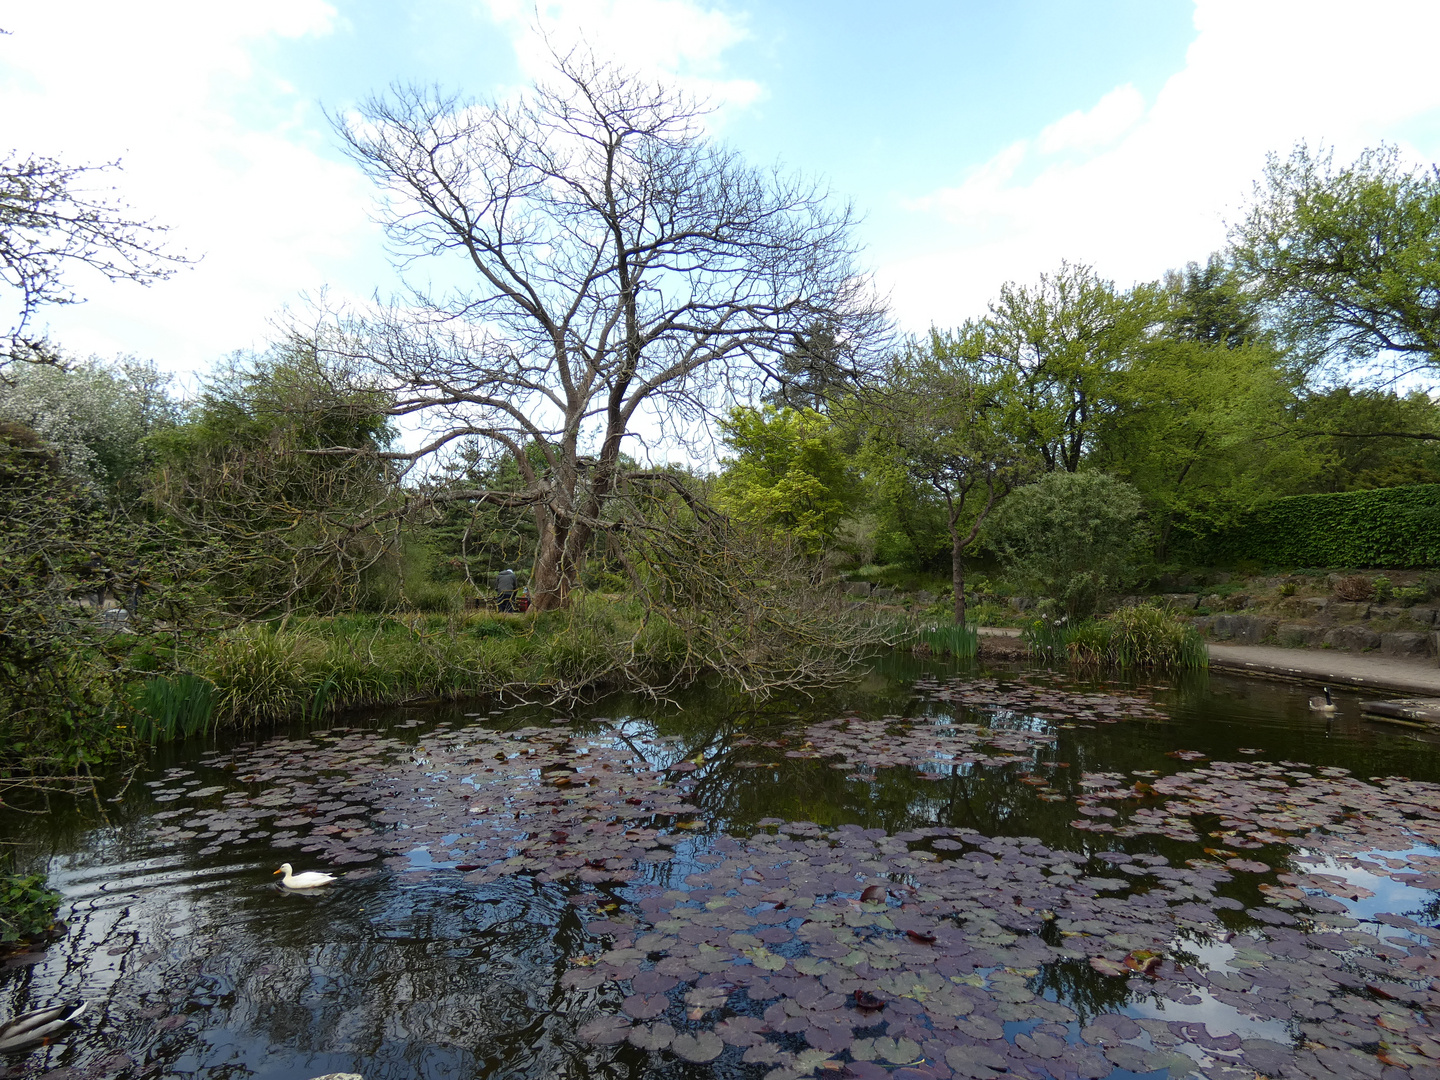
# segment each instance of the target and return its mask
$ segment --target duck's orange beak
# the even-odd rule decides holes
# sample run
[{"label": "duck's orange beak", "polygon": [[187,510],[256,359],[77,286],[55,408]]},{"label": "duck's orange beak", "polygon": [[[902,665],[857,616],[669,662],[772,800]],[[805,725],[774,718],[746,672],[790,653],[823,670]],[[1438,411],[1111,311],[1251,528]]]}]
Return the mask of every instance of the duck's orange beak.
[{"label": "duck's orange beak", "polygon": [[279,869],[278,869],[272,873],[278,875],[283,873],[283,871]]}]

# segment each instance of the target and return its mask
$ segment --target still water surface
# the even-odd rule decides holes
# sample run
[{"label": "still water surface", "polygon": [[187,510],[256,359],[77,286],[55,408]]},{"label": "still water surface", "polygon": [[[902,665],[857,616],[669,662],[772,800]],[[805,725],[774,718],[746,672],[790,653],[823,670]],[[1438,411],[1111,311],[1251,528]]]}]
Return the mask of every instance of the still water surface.
[{"label": "still water surface", "polygon": [[[814,822],[822,832],[847,825],[896,833],[939,826],[967,828],[988,837],[1026,837],[1085,858],[1107,850],[1157,852],[1179,865],[1203,846],[1149,835],[1123,841],[1074,829],[1076,804],[1043,793],[1075,794],[1082,773],[1180,772],[1193,766],[1168,755],[1182,749],[1219,761],[1257,760],[1348,768],[1357,776],[1440,781],[1440,745],[1433,737],[1360,719],[1355,698],[1341,694],[1333,719],[1309,711],[1307,689],[1225,676],[1100,688],[1152,702],[1157,715],[1104,724],[1037,718],[1022,710],[969,709],[915,689],[918,682],[1008,674],[892,656],[857,685],[833,694],[756,704],[701,689],[665,706],[620,697],[564,714],[485,703],[426,707],[352,718],[326,731],[293,730],[259,773],[246,743],[168,746],[111,801],[4,818],[6,833],[49,869],[70,933],[38,959],[0,969],[0,1016],[77,996],[94,1002],[78,1030],[53,1046],[8,1060],[3,1075],[305,1078],[340,1070],[380,1078],[766,1076],[770,1066],[742,1061],[736,1049],[705,1065],[627,1044],[597,1046],[576,1035],[583,1021],[618,1009],[625,987],[578,988],[561,980],[598,938],[585,924],[599,915],[622,927],[642,901],[685,886],[720,836],[747,837],[773,820]],[[698,761],[678,789],[695,812],[657,814],[648,825],[665,838],[659,862],[642,862],[629,881],[548,880],[525,866],[476,877],[459,834],[434,827],[443,799],[488,800],[485,771],[427,773],[428,744],[474,727],[546,727],[578,755],[592,745],[639,757],[655,767]],[[803,726],[841,715],[931,717],[1053,734],[1054,742],[1029,749],[1029,765],[936,764],[927,780],[909,766],[842,771],[827,757],[785,757]],[[1031,986],[1061,1003],[1101,992],[1110,1007],[1143,1019],[1164,1009],[1144,988],[1093,976],[1100,989],[1040,973]],[[1247,1036],[1286,1042],[1296,1033],[1278,1020],[1240,1017],[1207,997],[1193,1014]],[[336,885],[310,894],[282,891],[272,873],[281,861],[342,874]],[[1374,910],[1416,911],[1415,890],[1368,876]],[[370,841],[348,864],[327,865],[308,828],[339,842],[350,832]],[[1218,939],[1195,946],[1194,962],[1219,964],[1233,952]],[[1044,766],[1049,785],[1022,785],[1016,776]],[[397,786],[377,801],[375,778],[389,776]],[[336,758],[337,747],[379,746],[383,747]],[[412,781],[419,774],[435,782],[434,797]],[[243,797],[252,816],[225,816]],[[1111,1075],[1165,1075],[1137,1068]],[[435,814],[422,828],[416,806]]]}]

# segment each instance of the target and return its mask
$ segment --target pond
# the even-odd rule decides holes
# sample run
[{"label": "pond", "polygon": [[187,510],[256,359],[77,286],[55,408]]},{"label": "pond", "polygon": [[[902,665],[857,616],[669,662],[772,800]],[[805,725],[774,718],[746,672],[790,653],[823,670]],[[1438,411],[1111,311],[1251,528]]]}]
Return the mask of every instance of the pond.
[{"label": "pond", "polygon": [[[445,1077],[1135,1077],[1440,1077],[1440,993],[1440,744],[1426,734],[1364,722],[1345,694],[1332,718],[1310,711],[1305,688],[1219,676],[1123,684],[891,657],[843,692],[758,704],[700,689],[664,705],[615,698],[578,710],[431,705],[235,742],[165,747],[146,771],[89,803],[4,818],[8,836],[47,858],[69,933],[46,951],[12,958],[0,974],[5,1015],[68,998],[92,1001],[86,1016],[54,1044],[5,1059],[1,1075],[309,1078],[340,1070],[380,1078]],[[281,862],[338,876],[322,889],[284,890],[273,873]]]}]

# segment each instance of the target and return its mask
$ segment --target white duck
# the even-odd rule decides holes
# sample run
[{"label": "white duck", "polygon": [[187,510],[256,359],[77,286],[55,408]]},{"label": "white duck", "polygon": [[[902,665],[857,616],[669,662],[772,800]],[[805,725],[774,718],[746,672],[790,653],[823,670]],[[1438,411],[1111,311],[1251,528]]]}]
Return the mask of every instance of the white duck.
[{"label": "white duck", "polygon": [[303,872],[297,875],[293,871],[291,864],[285,863],[273,873],[284,875],[280,883],[286,888],[298,890],[314,889],[329,884],[335,880],[335,876],[324,872],[311,871]]},{"label": "white duck", "polygon": [[82,1001],[78,1003],[68,1003],[29,1011],[18,1015],[0,1026],[0,1052],[14,1051],[49,1042],[50,1038],[83,1013],[89,1003]]}]

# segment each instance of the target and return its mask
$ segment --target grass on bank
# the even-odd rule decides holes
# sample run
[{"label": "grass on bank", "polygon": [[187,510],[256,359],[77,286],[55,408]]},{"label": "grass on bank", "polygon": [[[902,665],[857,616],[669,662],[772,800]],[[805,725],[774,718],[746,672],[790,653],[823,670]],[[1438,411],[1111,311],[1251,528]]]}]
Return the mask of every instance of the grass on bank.
[{"label": "grass on bank", "polygon": [[184,659],[185,672],[150,677],[136,696],[137,737],[160,742],[218,728],[244,728],[298,717],[314,719],[345,709],[422,700],[463,698],[520,687],[533,692],[620,689],[665,683],[686,675],[690,661],[684,638],[669,624],[653,616],[647,620],[639,601],[614,602],[595,597],[580,597],[566,610],[524,615],[500,615],[485,612],[288,618],[276,624],[253,624],[225,634]]}]

